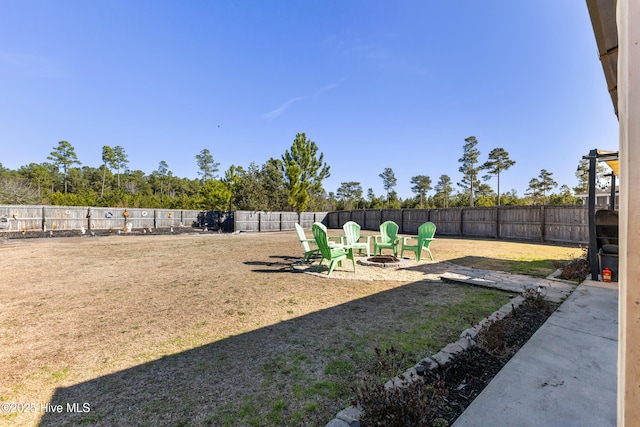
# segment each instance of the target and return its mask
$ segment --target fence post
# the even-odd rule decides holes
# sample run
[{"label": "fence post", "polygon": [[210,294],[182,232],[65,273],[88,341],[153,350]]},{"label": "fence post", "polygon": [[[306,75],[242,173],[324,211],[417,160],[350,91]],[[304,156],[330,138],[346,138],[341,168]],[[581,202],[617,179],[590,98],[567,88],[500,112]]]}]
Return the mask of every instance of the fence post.
[{"label": "fence post", "polygon": [[541,231],[540,229],[541,234],[541,238],[542,242],[545,242],[545,217],[545,205],[541,205]]},{"label": "fence post", "polygon": [[501,209],[498,205],[496,208],[496,239],[500,239],[500,209]]},{"label": "fence post", "polygon": [[46,231],[46,209],[43,205],[42,210],[42,220],[41,227],[42,231]]},{"label": "fence post", "polygon": [[464,225],[464,208],[461,208],[460,211],[460,236],[463,237],[464,237],[464,233],[463,229]]}]

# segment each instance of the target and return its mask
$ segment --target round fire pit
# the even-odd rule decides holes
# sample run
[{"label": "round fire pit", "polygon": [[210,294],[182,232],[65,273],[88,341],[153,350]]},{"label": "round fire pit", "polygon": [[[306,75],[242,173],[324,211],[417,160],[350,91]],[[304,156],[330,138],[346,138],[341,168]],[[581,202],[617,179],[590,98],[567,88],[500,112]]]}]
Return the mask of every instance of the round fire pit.
[{"label": "round fire pit", "polygon": [[363,265],[371,266],[375,266],[383,268],[393,268],[398,267],[407,262],[406,260],[389,255],[378,255],[376,256],[370,257],[364,260],[359,260],[358,262]]}]

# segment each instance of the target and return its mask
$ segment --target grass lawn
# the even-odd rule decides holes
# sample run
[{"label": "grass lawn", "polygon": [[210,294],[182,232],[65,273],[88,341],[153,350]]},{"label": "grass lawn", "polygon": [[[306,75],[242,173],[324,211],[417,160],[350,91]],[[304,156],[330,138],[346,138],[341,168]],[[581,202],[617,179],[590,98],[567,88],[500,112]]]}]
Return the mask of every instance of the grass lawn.
[{"label": "grass lawn", "polygon": [[[291,263],[299,259],[302,250],[294,232],[266,234],[81,237],[53,239],[0,240],[0,290],[3,296],[0,305],[0,425],[100,425],[322,426],[348,403],[354,389],[366,374],[387,378],[379,368],[374,349],[398,348],[396,365],[400,371],[457,338],[460,332],[506,303],[511,295],[503,292],[430,281],[415,282],[342,280],[292,272]],[[579,257],[581,250],[574,247],[476,240],[438,238],[431,246],[436,260],[476,267],[544,276],[554,270],[551,261]]]}]

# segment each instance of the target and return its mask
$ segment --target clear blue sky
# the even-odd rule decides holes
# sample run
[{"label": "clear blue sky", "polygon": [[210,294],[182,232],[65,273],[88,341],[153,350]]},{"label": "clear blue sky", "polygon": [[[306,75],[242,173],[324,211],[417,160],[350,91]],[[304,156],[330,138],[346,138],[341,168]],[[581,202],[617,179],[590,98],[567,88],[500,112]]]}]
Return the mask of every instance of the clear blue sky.
[{"label": "clear blue sky", "polygon": [[0,3],[0,163],[9,168],[43,162],[60,140],[70,141],[83,165],[100,167],[102,145],[122,145],[130,158],[129,168],[151,173],[163,159],[175,176],[197,178],[196,154],[208,147],[223,173],[231,164],[247,167],[254,160],[259,166],[271,157],[279,158],[300,131],[316,142],[331,168],[331,177],[323,183],[326,190],[335,192],[342,181],[360,181],[365,193],[370,186],[378,196],[384,194],[380,172],[391,166],[398,180],[396,190],[401,198],[412,197],[410,177],[421,174],[430,176],[434,185],[443,173],[460,182],[459,162],[465,137],[476,135],[482,163],[491,149],[502,146],[517,163],[501,177],[501,192],[514,188],[522,197],[531,179],[547,168],[559,184],[576,185],[575,171],[580,157],[593,148],[617,150],[617,122],[607,90],[584,0],[336,1],[221,0],[211,1],[67,1],[6,0]]}]

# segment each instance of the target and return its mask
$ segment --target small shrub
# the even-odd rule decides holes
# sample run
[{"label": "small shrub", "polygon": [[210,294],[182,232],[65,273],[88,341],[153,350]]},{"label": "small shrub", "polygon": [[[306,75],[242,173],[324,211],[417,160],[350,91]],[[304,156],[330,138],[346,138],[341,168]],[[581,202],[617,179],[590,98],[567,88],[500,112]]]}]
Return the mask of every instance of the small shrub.
[{"label": "small shrub", "polygon": [[561,270],[560,278],[566,280],[571,280],[581,282],[586,279],[590,271],[588,256],[588,247],[583,247],[581,257],[568,261],[570,262],[553,261],[554,267]]},{"label": "small shrub", "polygon": [[499,320],[488,322],[477,335],[476,340],[478,347],[483,349],[489,353],[496,356],[503,356],[508,353],[505,339],[509,331],[508,329],[509,323]]},{"label": "small shrub", "polygon": [[545,295],[542,288],[538,287],[539,288],[529,288],[525,289],[522,295],[524,299],[524,304],[530,307],[532,307],[538,310],[546,310],[549,304],[545,299]]},{"label": "small shrub", "polygon": [[[400,387],[385,388],[383,384],[373,384],[371,379],[365,380],[365,384],[351,403],[362,408],[363,414],[360,420],[362,426],[391,427],[404,427],[408,426],[425,427],[430,427],[440,405],[444,403],[446,391],[442,383],[427,384],[421,379],[410,379],[403,378]],[[439,420],[440,426],[448,426],[447,420]]]}]

